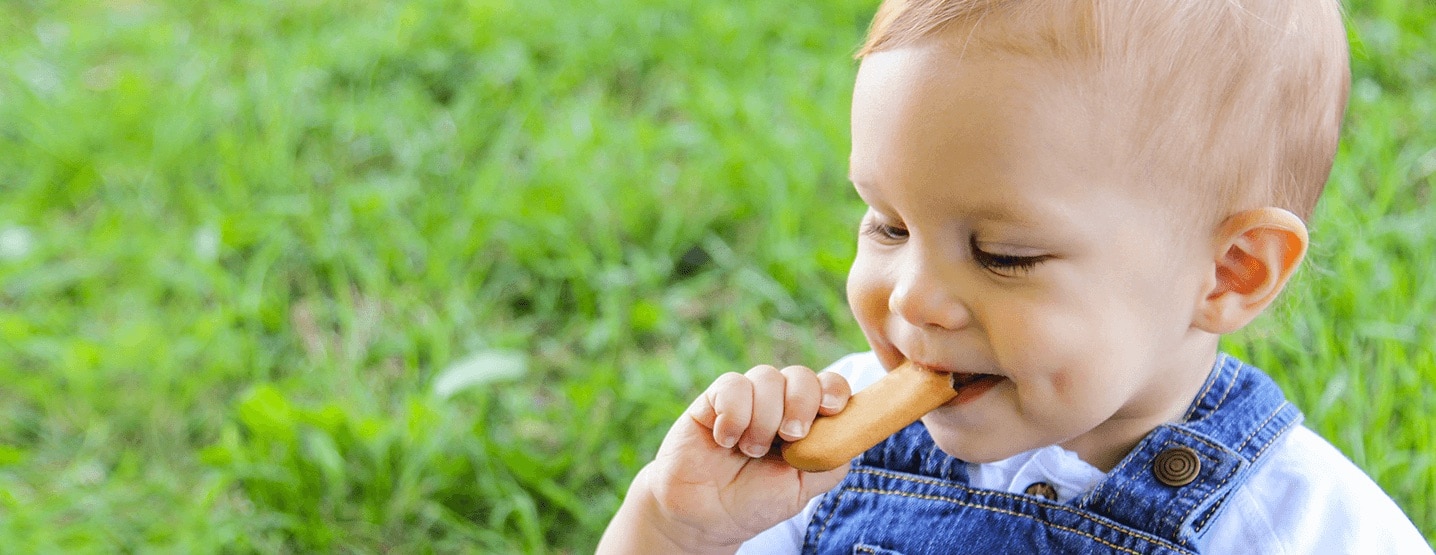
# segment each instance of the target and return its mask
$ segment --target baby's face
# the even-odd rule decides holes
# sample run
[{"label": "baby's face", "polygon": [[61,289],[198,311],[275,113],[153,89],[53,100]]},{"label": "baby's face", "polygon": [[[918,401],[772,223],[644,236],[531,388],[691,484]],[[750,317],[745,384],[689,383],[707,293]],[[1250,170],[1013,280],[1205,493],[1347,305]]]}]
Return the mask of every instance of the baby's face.
[{"label": "baby's face", "polygon": [[865,58],[855,86],[852,126],[851,178],[868,207],[847,288],[851,307],[870,343],[888,369],[909,358],[936,371],[975,374],[954,401],[923,418],[937,443],[952,456],[983,463],[1045,445],[1062,444],[1098,467],[1108,467],[1152,427],[1180,417],[1214,359],[1215,338],[1192,330],[1193,311],[1211,272],[1211,241],[1181,226],[1182,209],[1165,206],[1152,187],[1132,183],[1131,172],[1105,148],[1101,114],[1079,101],[1054,71],[1029,59],[988,55],[958,60],[951,47],[929,40]]}]

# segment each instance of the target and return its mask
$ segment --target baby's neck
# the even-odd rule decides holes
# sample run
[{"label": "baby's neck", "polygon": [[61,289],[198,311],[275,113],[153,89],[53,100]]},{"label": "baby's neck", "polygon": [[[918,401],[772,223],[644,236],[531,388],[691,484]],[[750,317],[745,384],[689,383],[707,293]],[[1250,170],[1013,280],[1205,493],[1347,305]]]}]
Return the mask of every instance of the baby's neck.
[{"label": "baby's neck", "polygon": [[1181,422],[1184,415],[1208,377],[1216,361],[1217,345],[1215,335],[1209,345],[1194,346],[1186,356],[1175,357],[1180,361],[1159,383],[1149,384],[1140,396],[1146,403],[1124,407],[1114,416],[1087,433],[1060,444],[1063,448],[1074,452],[1084,461],[1105,472],[1109,472],[1153,430],[1164,424]]}]

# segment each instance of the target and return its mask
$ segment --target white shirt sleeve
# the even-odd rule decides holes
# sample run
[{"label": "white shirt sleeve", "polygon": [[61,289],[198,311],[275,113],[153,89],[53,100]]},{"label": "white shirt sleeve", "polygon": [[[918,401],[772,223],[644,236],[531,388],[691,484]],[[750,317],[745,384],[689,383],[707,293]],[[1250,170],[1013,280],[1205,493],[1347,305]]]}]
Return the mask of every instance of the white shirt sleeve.
[{"label": "white shirt sleeve", "polygon": [[1372,553],[1393,554],[1433,554],[1430,545],[1396,504],[1363,472],[1334,447],[1311,430],[1299,425],[1281,439],[1267,460],[1244,485],[1229,498],[1227,508],[1200,541],[1203,553],[1321,554]]},{"label": "white shirt sleeve", "polygon": [[[739,555],[799,554],[801,550],[808,524],[822,496],[818,496],[811,500],[801,513],[763,532],[743,544],[738,551]],[[879,380],[886,373],[874,353],[867,352],[848,355],[829,366],[824,372],[835,372],[847,378],[853,394]]]}]

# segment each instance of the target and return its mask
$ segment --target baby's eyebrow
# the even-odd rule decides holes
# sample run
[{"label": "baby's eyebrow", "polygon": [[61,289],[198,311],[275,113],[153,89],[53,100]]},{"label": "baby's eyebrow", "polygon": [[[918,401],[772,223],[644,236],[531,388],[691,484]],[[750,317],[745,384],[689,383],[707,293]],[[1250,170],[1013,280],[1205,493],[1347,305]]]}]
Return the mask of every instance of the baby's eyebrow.
[{"label": "baby's eyebrow", "polygon": [[[1052,218],[1043,214],[1039,211],[1020,209],[1012,203],[992,202],[983,202],[974,205],[959,207],[958,211],[964,219],[999,223],[1022,228],[1039,228],[1046,222],[1050,223]],[[864,202],[872,206],[867,192],[869,188],[866,183],[859,181],[850,171],[848,179]]]},{"label": "baby's eyebrow", "polygon": [[1006,223],[1022,227],[1037,227],[1043,219],[1028,211],[1020,211],[1007,204],[981,204],[963,211],[968,217],[974,220]]}]

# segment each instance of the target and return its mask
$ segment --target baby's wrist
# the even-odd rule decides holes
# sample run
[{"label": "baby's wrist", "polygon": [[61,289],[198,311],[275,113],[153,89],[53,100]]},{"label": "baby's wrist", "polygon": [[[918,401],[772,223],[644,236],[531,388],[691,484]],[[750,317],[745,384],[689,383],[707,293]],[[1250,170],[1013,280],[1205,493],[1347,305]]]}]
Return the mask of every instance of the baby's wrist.
[{"label": "baby's wrist", "polygon": [[629,528],[632,537],[642,539],[636,543],[643,546],[645,553],[671,553],[701,555],[729,555],[736,552],[741,543],[728,545],[719,542],[704,528],[685,522],[663,506],[648,479],[652,469],[651,464],[642,469],[633,482],[627,495],[628,502],[621,507],[616,521],[623,521]]}]

